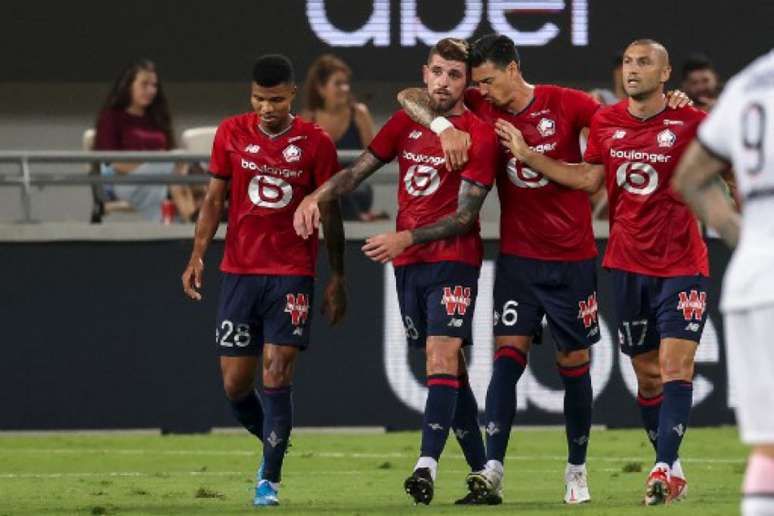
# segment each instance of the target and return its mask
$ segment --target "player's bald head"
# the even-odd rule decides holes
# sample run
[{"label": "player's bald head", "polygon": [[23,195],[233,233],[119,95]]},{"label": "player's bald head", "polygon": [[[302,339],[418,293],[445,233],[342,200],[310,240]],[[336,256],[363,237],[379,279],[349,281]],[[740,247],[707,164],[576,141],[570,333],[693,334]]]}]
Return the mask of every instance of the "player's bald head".
[{"label": "player's bald head", "polygon": [[645,38],[641,39],[638,39],[630,43],[627,47],[625,54],[633,47],[648,47],[657,57],[659,59],[662,66],[670,66],[670,61],[669,54],[665,46],[659,42],[652,39]]}]

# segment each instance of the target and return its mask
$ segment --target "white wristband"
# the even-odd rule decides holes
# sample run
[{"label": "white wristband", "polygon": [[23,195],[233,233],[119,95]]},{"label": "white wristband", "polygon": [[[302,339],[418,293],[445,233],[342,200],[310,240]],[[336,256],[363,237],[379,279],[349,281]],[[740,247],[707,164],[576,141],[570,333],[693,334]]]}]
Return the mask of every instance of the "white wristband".
[{"label": "white wristband", "polygon": [[453,127],[453,124],[446,118],[442,116],[434,118],[430,125],[431,131],[437,135],[439,135],[448,128]]}]

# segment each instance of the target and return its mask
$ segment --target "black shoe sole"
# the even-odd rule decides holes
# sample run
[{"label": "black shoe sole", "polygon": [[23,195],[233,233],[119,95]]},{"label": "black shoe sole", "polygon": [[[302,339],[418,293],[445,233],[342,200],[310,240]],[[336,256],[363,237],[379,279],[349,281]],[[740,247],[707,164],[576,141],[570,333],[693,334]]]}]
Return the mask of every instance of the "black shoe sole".
[{"label": "black shoe sole", "polygon": [[434,491],[434,487],[432,482],[426,479],[412,475],[404,481],[404,490],[411,496],[416,504],[420,504],[429,505],[433,498]]},{"label": "black shoe sole", "polygon": [[495,492],[490,492],[487,483],[477,476],[469,476],[467,479],[467,484],[470,492],[474,494],[477,498],[477,505],[497,505],[502,504],[502,497]]}]

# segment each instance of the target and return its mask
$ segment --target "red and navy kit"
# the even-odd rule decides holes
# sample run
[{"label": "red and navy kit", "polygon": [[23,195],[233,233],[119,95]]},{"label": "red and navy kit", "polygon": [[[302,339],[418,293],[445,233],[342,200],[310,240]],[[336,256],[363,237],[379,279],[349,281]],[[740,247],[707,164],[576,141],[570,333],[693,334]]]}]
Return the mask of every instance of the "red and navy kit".
[{"label": "red and navy kit", "polygon": [[[529,169],[513,157],[509,150],[503,149],[503,163],[496,178],[501,207],[500,230],[500,254],[555,261],[570,261],[594,258],[597,253],[591,222],[591,209],[588,194],[553,183],[538,172]],[[534,90],[533,101],[517,115],[497,108],[483,98],[476,88],[466,90],[465,103],[481,118],[493,125],[498,118],[508,121],[521,131],[527,144],[534,150],[554,159],[570,163],[582,162],[579,139],[582,130],[590,126],[592,117],[599,107],[598,103],[587,94],[576,90],[550,85],[537,85]]]},{"label": "red and navy kit", "polygon": [[[507,150],[503,148],[497,182],[501,210],[500,227],[500,255],[497,260],[494,294],[494,335],[532,336],[539,333],[545,315],[556,346],[563,350],[585,349],[600,339],[597,316],[595,259],[597,252],[591,224],[591,209],[588,193],[567,188],[550,181],[541,174],[526,167]],[[477,89],[466,90],[466,104],[491,125],[499,119],[507,120],[520,130],[531,148],[556,160],[574,163],[581,162],[580,132],[589,125],[600,105],[587,94],[576,90],[549,85],[537,85],[534,90],[534,97],[525,109],[516,114],[495,107],[484,99]]]},{"label": "red and navy kit", "polygon": [[594,116],[585,155],[585,162],[604,165],[610,217],[610,233],[603,266],[611,270],[618,310],[618,330],[622,351],[628,354],[637,354],[657,348],[662,338],[680,338],[699,342],[706,318],[707,282],[709,271],[706,245],[701,237],[696,219],[688,207],[671,186],[673,172],[689,143],[695,138],[698,126],[705,114],[691,107],[665,110],[645,120],[630,115],[627,100],[600,111]]},{"label": "red and navy kit", "polygon": [[317,125],[295,117],[286,132],[270,137],[259,128],[260,119],[256,113],[247,113],[227,119],[219,126],[214,141],[209,173],[217,177],[231,180],[228,226],[224,256],[221,266],[221,271],[240,274],[292,275],[314,276],[318,243],[317,233],[306,240],[297,235],[293,227],[293,214],[300,201],[339,170],[335,146],[329,136]]},{"label": "red and navy kit", "polygon": [[[469,161],[461,171],[451,171],[447,169],[439,138],[428,129],[412,121],[402,110],[391,117],[369,145],[369,151],[383,162],[389,162],[397,157],[400,171],[398,194],[398,211],[396,225],[397,231],[410,230],[434,223],[456,212],[460,184],[464,179],[489,189],[494,181],[498,144],[492,128],[468,111],[458,116],[448,117],[455,127],[471,135],[472,145],[469,151]],[[478,221],[474,229],[463,235],[413,246],[407,249],[393,261],[394,266],[445,261],[457,261],[480,267],[483,251]]]},{"label": "red and navy kit", "polygon": [[[398,231],[409,230],[432,224],[456,212],[460,186],[463,179],[487,188],[493,184],[497,159],[497,141],[493,130],[469,111],[448,118],[459,129],[469,133],[472,140],[468,162],[460,172],[447,170],[439,138],[428,129],[412,121],[404,112],[400,111],[391,117],[369,146],[369,151],[384,163],[398,157],[400,172],[398,190],[398,212],[396,224]],[[445,336],[461,338],[465,344],[470,344],[479,270],[484,255],[478,222],[475,228],[463,235],[409,247],[393,261],[399,303],[409,345],[424,347],[427,336]]]},{"label": "red and navy kit", "polygon": [[305,348],[308,344],[318,238],[316,234],[305,240],[298,236],[293,227],[293,216],[296,208],[303,198],[332,176],[339,168],[335,147],[329,136],[314,124],[295,117],[287,130],[271,137],[259,128],[260,118],[253,112],[226,119],[218,128],[213,146],[210,168],[211,175],[230,181],[230,202],[225,250],[221,268],[224,273],[216,331],[217,351],[223,355],[257,355],[265,342]]}]

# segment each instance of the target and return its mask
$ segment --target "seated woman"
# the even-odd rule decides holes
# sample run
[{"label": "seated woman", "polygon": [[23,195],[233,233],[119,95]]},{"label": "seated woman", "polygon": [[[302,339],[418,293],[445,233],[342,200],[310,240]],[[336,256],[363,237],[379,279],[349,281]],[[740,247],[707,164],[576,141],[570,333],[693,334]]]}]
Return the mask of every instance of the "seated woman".
[{"label": "seated woman", "polygon": [[[115,81],[99,114],[96,129],[95,150],[114,151],[166,151],[176,147],[168,103],[159,79],[154,63],[143,58],[126,67]],[[161,205],[171,193],[180,218],[185,221],[190,220],[195,208],[190,189],[182,186],[171,186],[123,184],[117,184],[111,189],[117,198],[128,201],[134,210],[150,221],[161,221]],[[158,162],[148,163],[126,162],[114,162],[102,165],[102,173],[108,175],[130,173],[168,175],[173,173],[184,174],[187,167],[184,163]]]},{"label": "seated woman", "polygon": [[[317,58],[309,68],[304,86],[305,92],[305,106],[300,116],[315,122],[329,134],[336,144],[338,150],[362,150],[369,145],[375,134],[374,124],[368,109],[364,104],[355,102],[350,90],[351,70],[342,60],[332,54],[326,54]],[[368,221],[388,218],[386,213],[374,213],[370,210],[373,203],[373,191],[370,185],[363,183],[352,193],[341,198],[342,216],[345,220]]]}]

